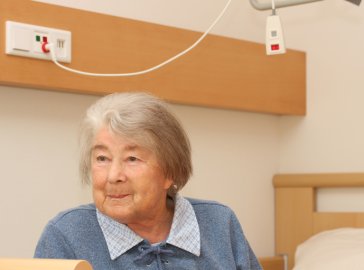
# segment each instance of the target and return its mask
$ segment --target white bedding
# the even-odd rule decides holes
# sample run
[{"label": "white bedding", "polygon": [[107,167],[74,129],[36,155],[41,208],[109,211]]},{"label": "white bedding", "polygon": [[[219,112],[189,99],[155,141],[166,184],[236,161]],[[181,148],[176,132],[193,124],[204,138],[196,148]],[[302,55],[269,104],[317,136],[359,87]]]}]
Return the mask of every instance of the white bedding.
[{"label": "white bedding", "polygon": [[295,266],[293,270],[364,270],[364,228],[356,229],[358,228],[342,228],[323,232],[313,236],[297,247],[295,258]]}]

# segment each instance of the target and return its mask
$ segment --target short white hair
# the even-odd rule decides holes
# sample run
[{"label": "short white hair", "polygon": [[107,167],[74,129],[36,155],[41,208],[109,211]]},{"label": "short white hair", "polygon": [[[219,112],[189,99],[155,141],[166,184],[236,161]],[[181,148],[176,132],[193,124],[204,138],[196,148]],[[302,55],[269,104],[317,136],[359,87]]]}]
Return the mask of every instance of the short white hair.
[{"label": "short white hair", "polygon": [[162,100],[149,94],[140,92],[129,92],[127,93],[116,93],[105,96],[89,107],[83,120],[81,125],[80,138],[80,161],[79,165],[82,182],[91,183],[91,159],[92,143],[97,132],[103,127],[108,127],[114,134],[124,136],[132,140],[138,144],[149,149],[155,153],[159,164],[163,171],[166,177],[171,179],[173,183],[167,194],[174,196],[188,181],[192,173],[191,149],[189,140],[184,130],[176,117],[172,114],[168,108],[168,104]]}]

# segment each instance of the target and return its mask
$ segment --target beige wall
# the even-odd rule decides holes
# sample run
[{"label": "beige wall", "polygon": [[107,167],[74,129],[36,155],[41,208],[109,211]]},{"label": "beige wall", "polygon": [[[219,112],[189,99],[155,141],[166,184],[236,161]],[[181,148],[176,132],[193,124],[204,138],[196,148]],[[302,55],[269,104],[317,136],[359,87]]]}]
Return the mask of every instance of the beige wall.
[{"label": "beige wall", "polygon": [[[280,170],[289,172],[304,171],[316,172],[321,171],[341,172],[346,171],[364,171],[364,127],[363,123],[364,109],[363,103],[364,99],[364,9],[363,3],[359,8],[341,0],[334,1],[324,1],[319,4],[308,5],[300,10],[292,10],[294,17],[286,21],[286,33],[287,41],[293,47],[302,47],[307,53],[307,90],[308,99],[307,116],[303,118],[283,117],[280,122]],[[302,14],[308,14],[305,20]]]},{"label": "beige wall", "polygon": [[[61,210],[91,201],[90,190],[79,183],[77,167],[77,137],[78,125],[86,107],[94,101],[97,97],[5,87],[0,87],[0,145],[3,154],[1,164],[0,212],[3,216],[0,220],[0,256],[19,256],[28,257],[32,256],[35,244],[46,222]],[[232,207],[242,222],[247,235],[259,254],[271,254],[273,249],[273,226],[266,226],[273,223],[273,196],[270,183],[272,175],[277,167],[278,117],[274,116],[174,105],[172,108],[185,127],[190,137],[193,150],[194,174],[190,182],[183,192],[184,195],[220,201]]]},{"label": "beige wall", "polygon": [[15,88],[0,87],[0,119],[1,127],[0,138],[1,160],[0,217],[0,256],[32,256],[35,244],[43,227],[49,218],[62,209],[72,207],[81,203],[89,201],[88,192],[78,183],[77,160],[77,130],[81,112],[96,98],[91,97]]},{"label": "beige wall", "polygon": [[[308,5],[304,7],[284,10],[284,16],[290,17],[285,20],[287,42],[294,48],[303,48],[307,53],[307,93],[308,99],[307,116],[303,118],[289,117],[282,117],[280,121],[280,150],[279,171],[284,172],[364,172],[364,127],[363,123],[364,109],[364,79],[363,75],[364,65],[364,4],[358,7],[341,0],[334,0]],[[322,210],[359,210],[364,211],[364,191],[350,190],[325,189],[319,191],[318,207]]]},{"label": "beige wall", "polygon": [[[235,210],[254,249],[259,256],[272,255],[274,239],[273,216],[273,190],[271,184],[272,175],[277,172],[348,171],[362,171],[364,154],[362,118],[364,108],[361,104],[364,97],[362,72],[364,63],[363,48],[364,5],[358,8],[341,0],[334,0],[279,10],[284,27],[287,47],[307,51],[308,116],[304,117],[284,117],[174,105],[173,109],[182,121],[191,138],[195,171],[193,178],[183,193],[189,196],[219,200],[229,205]],[[1,162],[0,217],[0,256],[32,256],[34,246],[46,221],[60,210],[90,201],[89,191],[79,184],[77,172],[77,126],[85,108],[94,101],[96,97],[7,87],[0,87],[0,146],[3,152]],[[50,0],[44,1],[72,5],[85,5],[91,9],[116,15],[202,31],[206,29],[224,5],[224,1],[171,1],[153,0],[125,1],[117,0],[93,1]],[[254,10],[247,1],[234,0],[231,7],[215,29],[214,33],[253,41],[264,42],[265,18],[269,13]]]}]

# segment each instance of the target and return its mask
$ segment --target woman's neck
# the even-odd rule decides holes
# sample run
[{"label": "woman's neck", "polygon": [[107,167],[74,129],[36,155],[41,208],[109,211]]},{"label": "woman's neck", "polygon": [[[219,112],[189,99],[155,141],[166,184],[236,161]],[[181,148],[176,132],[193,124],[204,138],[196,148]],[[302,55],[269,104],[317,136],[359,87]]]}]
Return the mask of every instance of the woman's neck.
[{"label": "woman's neck", "polygon": [[167,206],[161,214],[157,217],[153,219],[142,222],[144,223],[132,224],[127,224],[129,228],[141,237],[147,240],[150,244],[157,243],[161,242],[166,240],[170,232],[172,224],[174,212],[174,203],[172,199],[167,199]]}]

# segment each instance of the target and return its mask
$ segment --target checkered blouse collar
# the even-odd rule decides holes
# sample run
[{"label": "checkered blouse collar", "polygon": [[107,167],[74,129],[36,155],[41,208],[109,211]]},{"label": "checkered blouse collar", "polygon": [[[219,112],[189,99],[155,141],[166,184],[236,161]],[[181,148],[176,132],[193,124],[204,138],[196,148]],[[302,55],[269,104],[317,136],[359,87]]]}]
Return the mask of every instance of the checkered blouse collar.
[{"label": "checkered blouse collar", "polygon": [[[190,202],[181,196],[177,194],[175,198],[175,210],[170,233],[166,241],[166,243],[170,244],[189,252],[197,256],[200,256],[200,232],[196,216],[192,206]],[[135,233],[127,226],[116,221],[97,210],[97,219],[101,228],[107,244],[111,259],[113,260],[120,256],[136,245],[143,241],[143,239]]]}]

